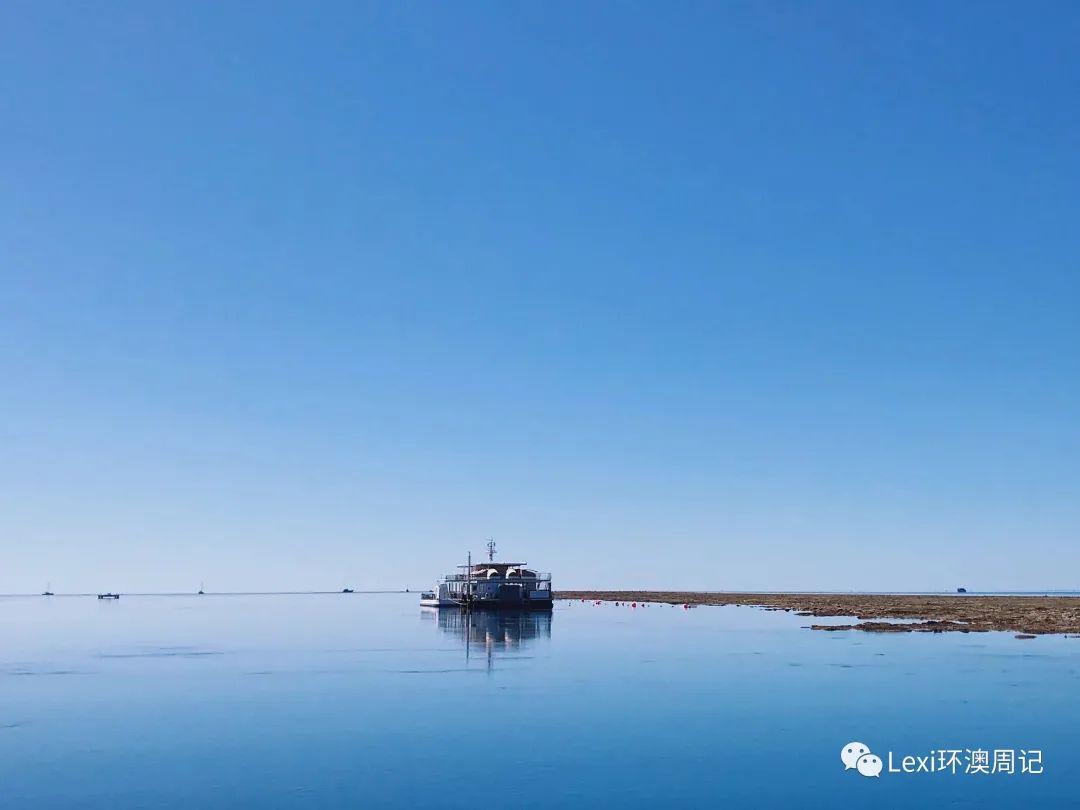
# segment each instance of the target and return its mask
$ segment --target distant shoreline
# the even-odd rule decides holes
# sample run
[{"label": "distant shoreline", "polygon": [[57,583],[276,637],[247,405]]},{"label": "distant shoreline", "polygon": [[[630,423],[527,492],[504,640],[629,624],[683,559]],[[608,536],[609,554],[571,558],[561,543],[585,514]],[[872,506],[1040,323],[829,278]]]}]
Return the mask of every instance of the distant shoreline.
[{"label": "distant shoreline", "polygon": [[811,629],[828,631],[857,630],[872,632],[970,632],[1005,631],[1029,636],[1048,634],[1080,634],[1080,598],[1067,595],[979,595],[975,594],[935,595],[910,594],[742,593],[657,591],[558,591],[555,595],[556,600],[577,600],[662,603],[678,605],[747,606],[791,612],[807,617],[857,617],[858,623],[834,625],[810,624]]},{"label": "distant shoreline", "polygon": [[[243,591],[206,591],[202,593],[190,591],[155,592],[117,591],[121,596],[136,597],[251,596],[347,595],[372,595],[418,593],[423,589],[366,590],[352,589],[342,590]],[[48,594],[34,593],[0,593],[0,598],[43,598],[95,597],[98,592],[57,592]]]}]

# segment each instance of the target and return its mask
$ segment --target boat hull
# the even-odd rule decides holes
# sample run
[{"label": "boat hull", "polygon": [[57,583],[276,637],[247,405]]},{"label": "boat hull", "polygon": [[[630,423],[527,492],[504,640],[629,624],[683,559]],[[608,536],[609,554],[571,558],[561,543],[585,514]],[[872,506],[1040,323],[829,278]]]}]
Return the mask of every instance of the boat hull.
[{"label": "boat hull", "polygon": [[420,599],[420,607],[430,607],[444,609],[470,609],[476,611],[553,611],[553,600],[475,600],[467,603],[450,600],[442,600],[437,599]]},{"label": "boat hull", "polygon": [[519,602],[500,602],[482,600],[471,603],[470,607],[472,610],[493,611],[498,611],[502,610],[511,611],[552,611],[553,607],[553,602],[549,600],[534,600]]}]

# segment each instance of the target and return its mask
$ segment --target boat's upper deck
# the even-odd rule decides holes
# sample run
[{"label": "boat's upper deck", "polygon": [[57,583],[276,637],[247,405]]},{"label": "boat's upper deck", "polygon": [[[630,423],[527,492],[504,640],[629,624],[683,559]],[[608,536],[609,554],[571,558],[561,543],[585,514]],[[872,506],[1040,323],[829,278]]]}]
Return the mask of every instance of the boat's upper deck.
[{"label": "boat's upper deck", "polygon": [[485,562],[473,564],[471,568],[465,564],[458,568],[469,569],[467,573],[449,574],[445,581],[484,580],[494,579],[540,581],[551,581],[551,574],[547,572],[540,572],[527,568],[526,563],[508,562]]}]

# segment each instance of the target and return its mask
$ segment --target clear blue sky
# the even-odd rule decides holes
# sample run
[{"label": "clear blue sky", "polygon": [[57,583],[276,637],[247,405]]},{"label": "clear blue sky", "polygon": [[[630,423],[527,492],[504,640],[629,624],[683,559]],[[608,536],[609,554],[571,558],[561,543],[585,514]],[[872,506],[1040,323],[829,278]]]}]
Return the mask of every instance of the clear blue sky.
[{"label": "clear blue sky", "polygon": [[567,586],[892,589],[1080,587],[1080,18],[1075,3],[949,3],[106,3],[10,2],[0,9],[0,591],[140,589],[424,586],[493,534],[509,557],[525,557]]}]

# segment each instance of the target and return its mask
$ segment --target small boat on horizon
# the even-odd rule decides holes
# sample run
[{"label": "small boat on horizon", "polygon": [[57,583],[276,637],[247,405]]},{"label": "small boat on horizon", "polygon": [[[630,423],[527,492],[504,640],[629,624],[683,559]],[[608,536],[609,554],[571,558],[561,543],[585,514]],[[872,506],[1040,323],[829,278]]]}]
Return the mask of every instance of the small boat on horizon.
[{"label": "small boat on horizon", "polygon": [[201,581],[200,583],[200,587],[197,593],[197,595],[205,595],[204,586],[204,585]]},{"label": "small boat on horizon", "polygon": [[488,562],[473,564],[469,553],[467,565],[457,567],[464,569],[463,573],[449,574],[432,590],[421,593],[420,603],[422,607],[482,609],[552,610],[553,604],[550,573],[539,572],[530,568],[523,562],[494,562],[495,542],[488,540]]},{"label": "small boat on horizon", "polygon": [[48,583],[46,589],[41,595],[44,596],[55,596],[51,589],[51,583]]},{"label": "small boat on horizon", "polygon": [[346,594],[350,594],[354,593],[354,590],[350,588],[346,587],[342,589],[341,593]]},{"label": "small boat on horizon", "polygon": [[100,600],[110,599],[114,600],[118,600],[121,596],[117,593],[106,592],[97,594],[97,598]]}]

